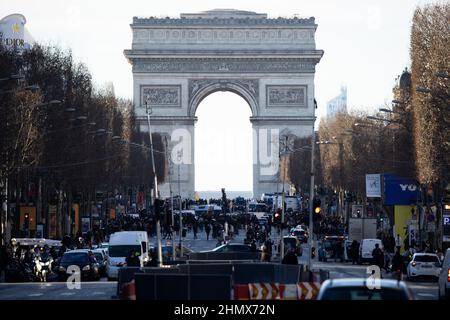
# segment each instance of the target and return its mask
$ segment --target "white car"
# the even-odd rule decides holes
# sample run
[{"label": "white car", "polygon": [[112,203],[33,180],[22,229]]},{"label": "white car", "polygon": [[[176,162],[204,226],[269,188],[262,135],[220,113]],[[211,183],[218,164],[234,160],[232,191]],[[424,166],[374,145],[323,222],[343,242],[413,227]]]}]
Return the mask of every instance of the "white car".
[{"label": "white car", "polygon": [[441,270],[441,262],[436,254],[428,253],[415,253],[412,258],[407,267],[407,276],[409,280],[415,277],[422,276],[430,276],[438,278],[440,274]]}]

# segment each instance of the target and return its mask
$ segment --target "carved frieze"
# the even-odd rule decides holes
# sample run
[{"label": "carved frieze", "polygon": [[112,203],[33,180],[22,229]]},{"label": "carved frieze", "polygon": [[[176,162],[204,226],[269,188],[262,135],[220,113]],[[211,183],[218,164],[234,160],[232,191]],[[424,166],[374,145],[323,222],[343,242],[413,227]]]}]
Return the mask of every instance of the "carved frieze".
[{"label": "carved frieze", "polygon": [[145,106],[147,104],[153,107],[181,107],[181,85],[141,85],[141,106]]},{"label": "carved frieze", "polygon": [[204,73],[296,73],[300,72],[305,73],[313,73],[315,70],[316,59],[277,58],[263,58],[259,59],[241,58],[205,58],[201,59],[197,58],[151,58],[147,59],[133,59],[133,72],[138,73],[193,73],[197,72]]},{"label": "carved frieze", "polygon": [[266,107],[298,107],[305,108],[307,107],[306,90],[306,86],[302,85],[267,85],[266,88]]},{"label": "carved frieze", "polygon": [[314,30],[302,29],[212,29],[191,29],[187,30],[183,29],[162,29],[158,28],[154,29],[149,28],[145,29],[140,28],[134,30],[133,43],[140,43],[193,43],[247,43],[252,41],[262,43],[275,43],[296,44],[304,42],[310,42],[314,41]]}]

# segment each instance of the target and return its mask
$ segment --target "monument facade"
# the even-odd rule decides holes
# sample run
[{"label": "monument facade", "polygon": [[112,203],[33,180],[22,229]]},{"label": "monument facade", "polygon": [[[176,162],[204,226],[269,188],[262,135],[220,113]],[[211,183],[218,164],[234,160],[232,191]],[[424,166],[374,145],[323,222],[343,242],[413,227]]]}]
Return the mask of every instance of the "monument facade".
[{"label": "monument facade", "polygon": [[[146,106],[151,108],[151,129],[168,137],[170,154],[173,162],[172,180],[177,186],[179,169],[182,197],[193,197],[195,190],[194,139],[197,107],[206,96],[218,91],[231,91],[244,98],[251,110],[250,120],[253,128],[253,196],[258,199],[262,193],[276,192],[278,181],[278,147],[280,139],[286,136],[290,138],[310,136],[313,130],[315,101],[314,96],[314,83],[315,67],[324,53],[315,47],[315,34],[317,27],[314,18],[268,18],[266,14],[234,10],[213,10],[194,14],[181,14],[179,18],[134,18],[131,26],[133,37],[131,49],[123,52],[132,65],[135,113],[141,132],[148,132]],[[160,188],[162,196],[168,195],[168,186],[166,182]]]}]

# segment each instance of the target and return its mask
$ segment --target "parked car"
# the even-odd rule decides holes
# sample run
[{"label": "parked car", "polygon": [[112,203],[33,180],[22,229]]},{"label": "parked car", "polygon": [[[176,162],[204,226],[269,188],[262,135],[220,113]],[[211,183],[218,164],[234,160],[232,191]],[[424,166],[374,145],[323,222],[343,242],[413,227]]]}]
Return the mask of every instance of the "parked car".
[{"label": "parked car", "polygon": [[441,262],[436,254],[426,253],[415,253],[412,258],[407,267],[407,276],[408,280],[422,276],[426,276],[433,277],[438,279],[441,269]]},{"label": "parked car", "polygon": [[388,279],[381,279],[375,280],[364,278],[350,278],[348,279],[338,279],[326,280],[321,286],[317,300],[414,300],[413,294],[406,284],[406,282]]},{"label": "parked car", "polygon": [[438,282],[439,299],[445,299],[449,300],[450,298],[450,248],[448,249],[447,249],[444,257]]},{"label": "parked car", "polygon": [[94,253],[94,254],[98,264],[99,264],[99,272],[102,277],[106,276],[107,257],[107,254],[106,254],[104,249],[95,249],[91,251]]},{"label": "parked car", "polygon": [[70,266],[78,266],[80,270],[81,274],[81,280],[99,280],[100,277],[99,272],[99,263],[90,254],[91,251],[87,249],[79,249],[75,250],[71,250],[64,253],[61,259],[58,270],[58,276],[60,281],[66,281],[67,279],[72,273]]}]

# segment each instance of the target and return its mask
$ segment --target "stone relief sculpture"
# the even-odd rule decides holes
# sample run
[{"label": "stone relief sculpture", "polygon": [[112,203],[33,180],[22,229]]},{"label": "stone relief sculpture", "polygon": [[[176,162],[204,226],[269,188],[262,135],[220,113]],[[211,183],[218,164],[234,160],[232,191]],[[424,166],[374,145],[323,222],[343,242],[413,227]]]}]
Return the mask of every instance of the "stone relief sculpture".
[{"label": "stone relief sculpture", "polygon": [[181,87],[179,86],[142,86],[141,89],[143,99],[142,100],[143,104],[142,105],[146,103],[151,106],[174,107],[180,107],[181,103],[180,99]]},{"label": "stone relief sculpture", "polygon": [[280,86],[267,86],[267,99],[266,104],[268,107],[295,106],[306,107],[306,97],[305,86]]}]

